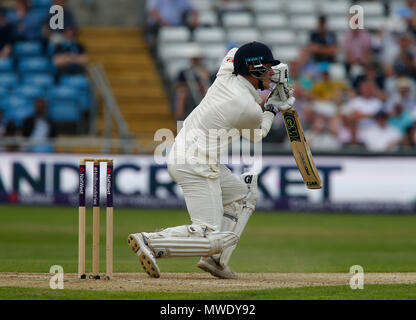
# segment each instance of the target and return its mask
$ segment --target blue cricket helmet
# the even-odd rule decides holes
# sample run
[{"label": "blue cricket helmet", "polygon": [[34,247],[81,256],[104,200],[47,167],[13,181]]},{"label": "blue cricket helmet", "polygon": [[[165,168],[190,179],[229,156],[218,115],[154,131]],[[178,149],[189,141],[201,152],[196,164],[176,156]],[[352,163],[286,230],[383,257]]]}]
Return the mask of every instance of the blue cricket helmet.
[{"label": "blue cricket helmet", "polygon": [[[257,76],[261,76],[266,70],[263,65],[265,63],[270,63],[275,66],[281,62],[279,60],[275,60],[271,51],[269,47],[262,43],[256,41],[245,44],[239,48],[235,54],[234,59],[234,73],[237,74],[243,75],[243,76],[252,74]],[[249,67],[251,64],[254,68],[249,71]]]}]

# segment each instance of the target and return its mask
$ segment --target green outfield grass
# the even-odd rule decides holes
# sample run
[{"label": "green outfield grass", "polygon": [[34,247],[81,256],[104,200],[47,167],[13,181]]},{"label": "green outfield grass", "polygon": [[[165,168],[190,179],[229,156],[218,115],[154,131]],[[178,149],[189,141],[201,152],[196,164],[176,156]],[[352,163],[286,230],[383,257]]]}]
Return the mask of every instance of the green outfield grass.
[{"label": "green outfield grass", "polygon": [[[348,272],[350,266],[357,264],[363,266],[366,272],[409,272],[416,271],[416,216],[324,214],[306,214],[255,212],[252,217],[233,255],[230,266],[238,272]],[[57,264],[64,266],[65,272],[76,272],[77,264],[77,208],[56,207],[0,206],[0,272],[49,272],[50,265]],[[179,225],[189,223],[186,211],[168,210],[151,210],[115,209],[114,227],[114,269],[118,272],[140,272],[136,258],[127,245],[127,237],[129,233],[144,231],[153,231],[159,228]],[[159,259],[161,269],[166,272],[198,272],[196,265],[198,258]],[[102,231],[101,252],[104,252],[104,223],[102,223]],[[86,242],[91,244],[91,227]],[[88,214],[87,223],[90,223],[92,214]],[[102,221],[106,217],[102,211]],[[103,260],[101,267],[105,267]]]},{"label": "green outfield grass", "polygon": [[[322,214],[255,212],[252,217],[233,255],[230,265],[237,272],[348,272],[350,267],[357,264],[362,266],[365,272],[416,272],[416,216],[337,214]],[[78,219],[77,208],[60,207],[0,206],[0,272],[33,272],[48,273],[51,265],[62,265],[65,272],[74,273],[77,269],[77,227]],[[159,228],[187,224],[189,220],[187,213],[181,210],[156,210],[116,209],[114,225],[114,272],[141,272],[137,259],[127,245],[127,237],[129,233],[144,231],[153,231]],[[263,298],[268,299],[303,296],[300,292],[304,289],[305,299],[310,294],[317,298],[325,298],[326,288],[281,289],[250,292],[243,294],[233,293],[208,295],[204,298],[210,299],[214,297],[228,298]],[[177,258],[175,259],[163,259],[158,262],[162,272],[203,272],[196,267],[197,258]],[[26,295],[33,299],[42,289],[12,289],[0,288],[0,298],[5,298],[5,292],[16,298]],[[393,285],[379,288],[389,287],[401,298],[415,296],[415,286]],[[335,298],[360,298],[360,294],[344,286],[337,286]],[[114,293],[114,298],[152,298],[153,294],[140,295],[129,293]],[[53,293],[57,298],[72,297],[72,292],[66,290],[62,293]],[[102,229],[101,253],[105,253],[104,222]],[[87,242],[91,244],[91,227],[87,237]],[[90,227],[92,213],[88,214],[87,221]],[[101,298],[108,298],[105,293],[96,293]],[[186,298],[191,294],[181,294],[178,298]],[[102,258],[101,269],[105,269],[105,262]],[[369,295],[371,290],[362,290]],[[103,210],[102,219],[106,219]],[[87,299],[91,293],[85,293]],[[376,289],[373,297],[377,298]],[[389,295],[385,294],[384,298],[388,299]]]}]

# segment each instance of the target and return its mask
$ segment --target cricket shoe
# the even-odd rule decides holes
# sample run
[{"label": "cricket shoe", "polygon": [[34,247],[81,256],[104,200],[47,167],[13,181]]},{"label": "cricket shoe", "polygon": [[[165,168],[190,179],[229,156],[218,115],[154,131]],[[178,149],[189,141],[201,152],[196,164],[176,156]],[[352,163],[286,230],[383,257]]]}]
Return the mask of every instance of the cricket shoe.
[{"label": "cricket shoe", "polygon": [[156,278],[160,278],[160,270],[156,262],[156,260],[152,251],[147,244],[146,239],[142,233],[138,233],[134,234],[130,234],[128,238],[128,244],[131,248],[137,255],[142,266],[145,272],[151,277]]},{"label": "cricket shoe", "polygon": [[231,270],[229,266],[225,266],[223,269],[221,266],[213,257],[201,257],[197,265],[199,268],[205,271],[210,273],[214,276],[223,279],[235,279],[237,278],[237,274],[232,271]]},{"label": "cricket shoe", "polygon": [[244,197],[245,206],[250,208],[254,210],[258,199],[258,187],[257,185],[258,175],[259,174],[255,173],[245,172],[247,173],[244,173],[240,176],[243,182],[247,185],[248,191],[248,192],[245,198]]}]

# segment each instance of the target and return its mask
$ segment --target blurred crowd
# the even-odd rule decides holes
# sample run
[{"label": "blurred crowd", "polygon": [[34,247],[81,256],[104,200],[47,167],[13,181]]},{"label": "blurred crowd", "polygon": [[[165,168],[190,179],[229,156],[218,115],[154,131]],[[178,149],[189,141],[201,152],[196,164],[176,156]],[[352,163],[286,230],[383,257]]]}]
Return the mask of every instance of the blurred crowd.
[{"label": "blurred crowd", "polygon": [[[379,152],[403,150],[415,150],[416,140],[416,0],[406,0],[402,5],[394,8],[390,7],[391,2],[386,2],[385,16],[390,18],[381,29],[350,29],[341,39],[337,39],[337,34],[327,29],[327,17],[321,15],[315,30],[310,33],[308,43],[300,49],[297,58],[287,62],[289,66],[291,82],[295,87],[296,102],[295,107],[299,112],[312,149],[321,151],[356,150]],[[190,67],[180,71],[173,85],[172,109],[177,119],[182,120],[191,112],[216,77],[204,65],[199,55],[195,53]],[[150,16],[148,38],[150,44],[154,46],[158,31],[162,26],[186,25],[192,30],[198,26],[198,12],[188,0],[148,0],[148,8]],[[220,0],[215,2],[214,8],[220,19],[224,12],[235,11],[250,11],[246,1]],[[276,117],[276,122],[265,142],[288,143],[284,126],[281,117]],[[196,88],[189,88],[189,77],[193,77]]]},{"label": "blurred crowd", "polygon": [[[31,145],[26,151],[54,151],[46,139],[55,137],[64,127],[54,121],[61,120],[65,110],[61,114],[55,112],[52,120],[49,104],[53,106],[59,104],[58,96],[53,94],[59,91],[64,76],[85,75],[85,68],[88,58],[84,48],[76,39],[77,28],[74,16],[64,0],[20,0],[12,1],[0,0],[0,133],[0,137],[26,137],[38,142]],[[58,5],[64,8],[64,28],[60,29],[51,28],[50,22],[54,14],[48,13],[51,5]],[[18,150],[16,143],[0,147],[8,151]],[[13,107],[17,111],[12,113]]]},{"label": "blurred crowd", "polygon": [[[301,111],[303,122],[308,129],[306,133],[312,148],[316,150],[338,150],[342,148],[359,148],[376,152],[391,151],[414,148],[416,141],[415,129],[416,119],[416,93],[415,89],[416,45],[413,26],[416,16],[416,1],[408,0],[406,4],[392,15],[401,19],[381,30],[351,29],[345,36],[341,46],[337,44],[336,35],[328,30],[325,16],[320,16],[317,30],[311,33],[310,43],[301,50],[299,58],[289,63],[289,68],[297,99],[295,107]],[[336,62],[340,50],[343,54],[343,78],[330,77],[331,63]]]}]

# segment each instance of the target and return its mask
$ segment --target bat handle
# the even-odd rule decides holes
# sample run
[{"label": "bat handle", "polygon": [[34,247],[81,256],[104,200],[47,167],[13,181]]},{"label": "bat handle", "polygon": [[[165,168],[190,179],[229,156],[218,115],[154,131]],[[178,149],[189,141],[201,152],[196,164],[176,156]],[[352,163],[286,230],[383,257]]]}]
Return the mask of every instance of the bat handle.
[{"label": "bat handle", "polygon": [[284,101],[288,99],[286,95],[284,90],[283,85],[279,84],[277,84],[277,88],[279,93],[279,95],[283,102]]}]

